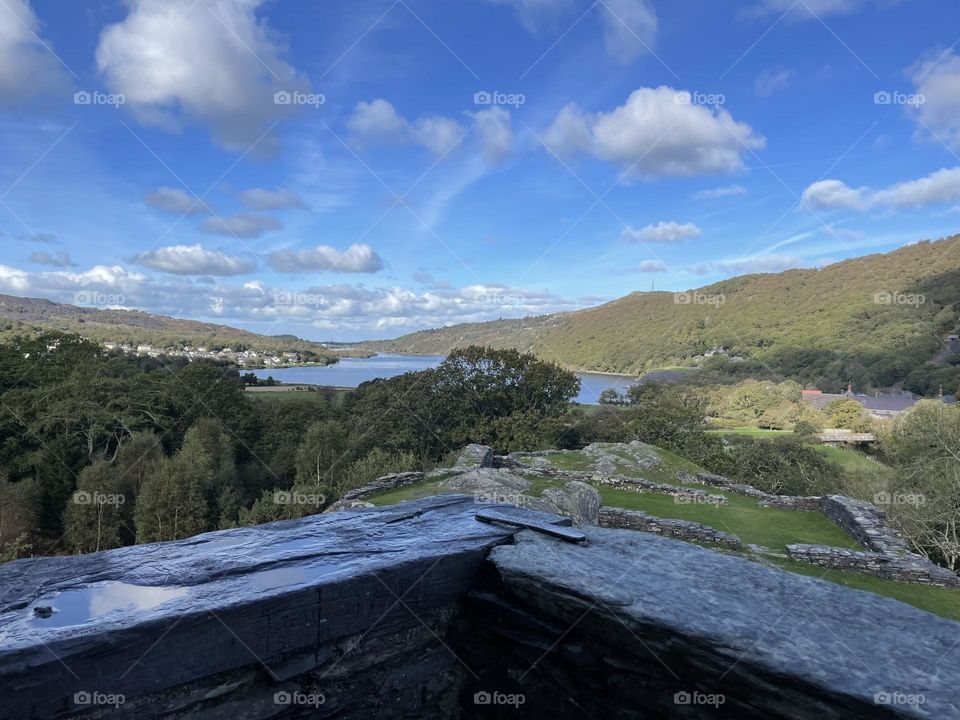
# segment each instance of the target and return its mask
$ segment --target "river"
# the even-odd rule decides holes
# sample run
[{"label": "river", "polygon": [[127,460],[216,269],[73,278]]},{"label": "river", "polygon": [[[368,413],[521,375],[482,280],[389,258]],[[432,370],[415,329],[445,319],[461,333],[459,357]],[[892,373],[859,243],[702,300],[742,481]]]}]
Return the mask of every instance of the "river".
[{"label": "river", "polygon": [[[298,383],[344,387],[355,387],[363,382],[378,378],[392,377],[406,372],[422,370],[436,366],[443,360],[443,356],[419,356],[392,354],[379,354],[369,358],[343,358],[334,365],[254,370],[255,374],[261,378],[271,377],[286,384]],[[581,390],[576,400],[581,403],[596,404],[602,390],[613,388],[623,392],[634,381],[634,377],[577,372],[581,382]]]}]

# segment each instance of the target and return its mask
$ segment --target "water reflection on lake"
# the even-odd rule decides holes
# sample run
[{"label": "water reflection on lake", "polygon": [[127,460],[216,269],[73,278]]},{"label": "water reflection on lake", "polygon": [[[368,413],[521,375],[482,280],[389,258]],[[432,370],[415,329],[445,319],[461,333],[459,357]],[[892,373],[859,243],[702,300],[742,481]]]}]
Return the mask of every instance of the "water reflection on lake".
[{"label": "water reflection on lake", "polygon": [[[325,366],[254,370],[257,376],[263,378],[270,376],[286,384],[298,383],[344,387],[356,387],[363,382],[378,378],[392,377],[406,372],[417,371],[435,367],[443,360],[443,356],[420,356],[389,354],[381,354],[368,358],[344,358],[337,364]],[[623,392],[635,381],[633,377],[587,373],[576,373],[581,379],[581,391],[576,401],[595,405],[602,390],[610,388]]]}]

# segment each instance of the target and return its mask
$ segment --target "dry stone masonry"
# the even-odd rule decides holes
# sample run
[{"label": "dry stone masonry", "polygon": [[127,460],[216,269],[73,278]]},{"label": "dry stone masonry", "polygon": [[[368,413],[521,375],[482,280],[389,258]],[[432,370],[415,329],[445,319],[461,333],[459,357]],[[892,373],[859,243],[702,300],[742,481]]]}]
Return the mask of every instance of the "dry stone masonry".
[{"label": "dry stone masonry", "polygon": [[[473,497],[447,495],[354,513],[336,513],[79,556],[19,560],[0,567],[0,720],[71,718],[242,720],[303,718],[360,720],[530,718],[580,719],[717,718],[792,720],[960,717],[959,625],[894,601],[653,534],[584,526],[585,543],[573,544],[533,531],[478,521]],[[539,526],[569,523],[564,519],[503,505],[496,513]],[[890,702],[890,698],[920,698],[922,702]]]},{"label": "dry stone masonry", "polygon": [[793,559],[827,568],[865,573],[889,580],[955,588],[960,587],[960,577],[946,568],[935,565],[922,556],[910,553],[899,554],[855,551],[840,548],[808,544],[793,544],[786,546],[787,554]]},{"label": "dry stone masonry", "polygon": [[738,537],[730,533],[720,531],[710,526],[686,520],[660,518],[640,511],[603,507],[598,514],[601,527],[626,529],[650,532],[701,543],[708,543],[733,549],[743,549],[743,544]]}]

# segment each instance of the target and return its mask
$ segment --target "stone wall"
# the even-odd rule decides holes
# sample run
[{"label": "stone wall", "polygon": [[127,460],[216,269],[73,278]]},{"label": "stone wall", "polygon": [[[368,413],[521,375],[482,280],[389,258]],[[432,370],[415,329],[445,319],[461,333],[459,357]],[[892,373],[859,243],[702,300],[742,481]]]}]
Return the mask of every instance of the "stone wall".
[{"label": "stone wall", "polygon": [[815,511],[820,509],[821,496],[795,496],[771,494],[747,484],[734,482],[722,476],[706,472],[691,472],[682,470],[677,473],[677,479],[686,484],[702,484],[722,488],[731,492],[757,499],[759,506],[798,511]]},{"label": "stone wall", "polygon": [[701,504],[724,505],[728,504],[727,498],[721,495],[711,494],[701,490],[684,488],[674,485],[654,482],[640,478],[615,475],[594,475],[591,481],[597,484],[612,486],[619,489],[637,492],[650,492],[674,496],[678,502],[693,504]]},{"label": "stone wall", "polygon": [[787,554],[794,559],[826,568],[859,572],[895,581],[924,584],[942,587],[960,587],[960,577],[946,568],[935,565],[924,557],[916,554],[890,554],[856,551],[819,545],[805,544],[786,545]]},{"label": "stone wall", "polygon": [[822,512],[855,539],[871,551],[888,554],[899,554],[908,552],[907,542],[887,523],[886,514],[873,504],[838,495],[831,495],[823,498],[821,505]]},{"label": "stone wall", "polygon": [[[345,509],[353,503],[369,496],[391,491],[423,481],[425,477],[424,472],[412,471],[387,475],[376,479],[365,485],[346,492],[338,502],[331,506],[330,511],[337,509]],[[345,508],[336,507],[342,504]]]},{"label": "stone wall", "polygon": [[[496,582],[468,593],[464,615],[452,626],[452,648],[470,669],[461,698],[461,717],[468,720],[520,717],[584,720],[672,718],[758,720],[877,720],[881,718],[955,718],[960,713],[959,654],[953,651],[960,625],[897,602],[652,534],[587,527],[584,546],[556,542],[533,533],[521,533],[514,544],[495,548],[490,555]],[[485,702],[499,694],[500,706]],[[509,699],[523,703],[515,710]]]},{"label": "stone wall", "polygon": [[[953,653],[960,625],[900,603],[649,533],[583,527],[586,541],[577,545],[498,522],[478,522],[472,497],[446,495],[358,513],[338,513],[211,533],[181,541],[141,545],[87,555],[23,560],[0,565],[0,715],[3,720],[74,718],[245,720],[304,718],[363,720],[532,717],[571,719],[721,718],[772,719],[955,718],[960,707],[960,653]],[[562,518],[498,505],[496,514],[536,525],[570,523]],[[884,704],[886,697],[922,696],[922,704]]]},{"label": "stone wall", "polygon": [[739,538],[732,534],[718,530],[710,526],[690,521],[656,517],[643,512],[609,507],[600,508],[599,519],[601,527],[626,529],[656,533],[681,539],[713,544],[734,549],[741,549],[743,545]]}]

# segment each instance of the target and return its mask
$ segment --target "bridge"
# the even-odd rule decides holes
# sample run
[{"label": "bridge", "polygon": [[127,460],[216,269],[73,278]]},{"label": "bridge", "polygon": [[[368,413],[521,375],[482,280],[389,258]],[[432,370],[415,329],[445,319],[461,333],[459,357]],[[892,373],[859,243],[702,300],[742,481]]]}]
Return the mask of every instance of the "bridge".
[{"label": "bridge", "polygon": [[478,506],[470,496],[445,495],[383,508],[341,512],[80,556],[27,559],[0,566],[0,718],[339,718],[353,719],[550,717],[555,718],[960,718],[960,625],[895,601],[654,534],[592,527],[570,528],[566,518],[505,506]]}]

